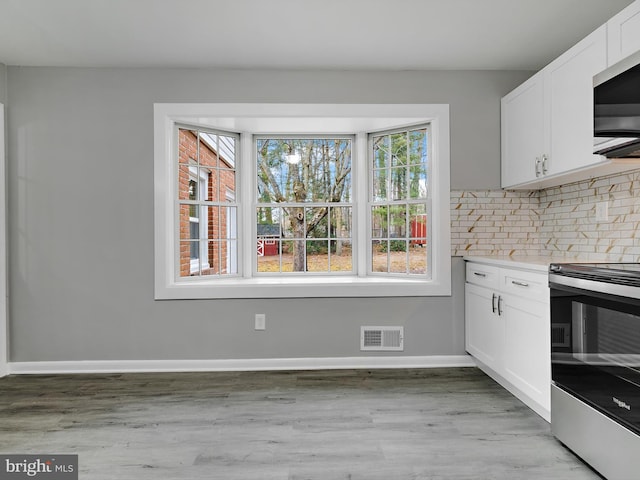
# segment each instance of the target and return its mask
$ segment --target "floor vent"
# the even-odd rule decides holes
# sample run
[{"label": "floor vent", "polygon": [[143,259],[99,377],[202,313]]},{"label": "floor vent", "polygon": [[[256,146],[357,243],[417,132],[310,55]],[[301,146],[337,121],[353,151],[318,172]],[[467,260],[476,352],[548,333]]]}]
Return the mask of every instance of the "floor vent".
[{"label": "floor vent", "polygon": [[362,326],[361,328],[360,351],[403,351],[403,327],[384,327]]}]

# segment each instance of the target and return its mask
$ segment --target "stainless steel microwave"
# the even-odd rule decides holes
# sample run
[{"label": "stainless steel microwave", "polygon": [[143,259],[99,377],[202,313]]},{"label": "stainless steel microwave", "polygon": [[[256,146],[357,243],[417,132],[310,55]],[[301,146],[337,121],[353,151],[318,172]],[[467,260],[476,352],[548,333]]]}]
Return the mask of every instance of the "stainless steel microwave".
[{"label": "stainless steel microwave", "polygon": [[594,78],[594,153],[611,158],[640,158],[640,55],[635,55],[611,67]]}]

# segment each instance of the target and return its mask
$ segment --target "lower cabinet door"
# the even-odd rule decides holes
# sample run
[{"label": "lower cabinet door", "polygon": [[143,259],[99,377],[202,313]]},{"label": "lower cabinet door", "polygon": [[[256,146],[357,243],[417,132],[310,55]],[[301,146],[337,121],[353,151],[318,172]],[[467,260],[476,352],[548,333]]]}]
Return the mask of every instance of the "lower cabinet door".
[{"label": "lower cabinet door", "polygon": [[492,369],[498,369],[502,362],[501,356],[504,340],[503,317],[499,316],[497,310],[498,295],[490,289],[471,284],[466,284],[465,291],[465,345],[467,352]]},{"label": "lower cabinet door", "polygon": [[546,409],[550,409],[550,334],[549,307],[548,303],[529,300],[525,298],[510,296],[503,296],[501,308],[504,322],[503,374],[507,380]]}]

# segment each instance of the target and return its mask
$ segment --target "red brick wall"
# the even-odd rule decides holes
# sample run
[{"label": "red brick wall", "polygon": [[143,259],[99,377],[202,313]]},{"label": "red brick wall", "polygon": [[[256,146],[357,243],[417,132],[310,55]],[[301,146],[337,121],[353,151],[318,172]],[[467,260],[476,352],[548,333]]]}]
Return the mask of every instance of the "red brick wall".
[{"label": "red brick wall", "polygon": [[[206,196],[206,201],[227,203],[227,191],[235,192],[235,172],[223,158],[219,158],[216,152],[202,139],[198,139],[197,132],[189,130],[179,129],[179,169],[178,180],[179,184],[178,193],[180,200],[189,200],[189,187],[190,179],[194,179],[193,168],[200,168],[197,177],[201,177],[203,171],[207,179],[208,186]],[[227,238],[227,207],[207,206],[208,240],[207,257],[210,268],[202,271],[202,275],[226,273]],[[180,204],[180,277],[197,275],[197,272],[192,273],[190,267],[190,245],[188,240],[190,236],[190,204]]]}]

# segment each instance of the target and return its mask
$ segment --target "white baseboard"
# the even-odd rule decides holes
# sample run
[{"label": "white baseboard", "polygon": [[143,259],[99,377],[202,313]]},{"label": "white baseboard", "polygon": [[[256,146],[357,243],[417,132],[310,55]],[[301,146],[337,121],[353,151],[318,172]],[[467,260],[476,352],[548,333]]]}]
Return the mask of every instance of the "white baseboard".
[{"label": "white baseboard", "polygon": [[305,358],[228,359],[229,360],[141,360],[91,361],[55,361],[33,362],[9,362],[8,371],[11,375],[34,374],[106,373],[151,372],[187,372],[210,371],[249,371],[294,370],[355,369],[465,367],[475,367],[476,363],[470,355],[447,355],[443,356],[412,356],[402,357],[398,356]]}]

